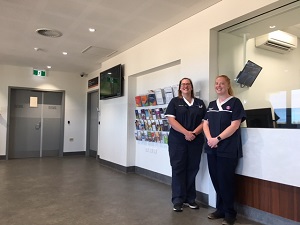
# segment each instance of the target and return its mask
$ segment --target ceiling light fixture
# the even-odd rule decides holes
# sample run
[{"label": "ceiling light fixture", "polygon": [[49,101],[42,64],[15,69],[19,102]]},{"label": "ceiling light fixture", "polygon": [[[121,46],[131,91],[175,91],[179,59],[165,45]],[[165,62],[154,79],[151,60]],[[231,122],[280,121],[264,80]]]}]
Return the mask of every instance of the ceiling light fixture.
[{"label": "ceiling light fixture", "polygon": [[41,29],[37,29],[36,32],[37,33],[43,36],[55,38],[57,37],[61,37],[63,35],[62,32],[58,31],[59,30],[54,30],[46,28],[39,28]]},{"label": "ceiling light fixture", "polygon": [[97,30],[94,28],[89,28],[90,33],[91,32],[95,32]]},{"label": "ceiling light fixture", "polygon": [[35,51],[39,51],[40,49],[36,47],[34,49]]},{"label": "ceiling light fixture", "polygon": [[47,66],[48,70],[49,69],[53,68],[51,66]]},{"label": "ceiling light fixture", "polygon": [[69,53],[65,52],[62,52],[63,55],[67,55]]},{"label": "ceiling light fixture", "polygon": [[274,25],[270,25],[272,26],[269,26],[269,28],[273,29],[277,26]]}]

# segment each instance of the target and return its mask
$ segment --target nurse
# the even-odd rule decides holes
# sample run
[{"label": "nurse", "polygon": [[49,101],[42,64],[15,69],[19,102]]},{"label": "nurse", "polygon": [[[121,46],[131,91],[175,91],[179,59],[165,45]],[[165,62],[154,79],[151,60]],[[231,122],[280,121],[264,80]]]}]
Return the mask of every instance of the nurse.
[{"label": "nurse", "polygon": [[234,198],[235,194],[234,190],[235,186],[234,181],[236,168],[239,160],[242,156],[242,149],[240,125],[245,119],[246,115],[242,104],[240,100],[233,96],[233,91],[231,87],[230,80],[226,75],[218,75],[215,81],[215,90],[217,94],[217,99],[209,103],[208,109],[204,119],[203,129],[207,140],[204,147],[207,157],[210,176],[217,195],[216,211],[208,215],[208,219],[217,219],[224,218],[222,225],[234,225],[236,218],[236,212],[234,208]]},{"label": "nurse", "polygon": [[179,83],[178,97],[174,97],[169,104],[166,111],[166,116],[171,127],[168,139],[170,162],[172,169],[172,196],[173,210],[176,212],[181,212],[184,204],[193,209],[199,209],[199,205],[195,202],[196,196],[195,179],[198,172],[204,140],[204,136],[202,132],[203,128],[203,120],[206,110],[204,102],[200,98],[195,98],[192,81],[188,78],[182,78]]}]

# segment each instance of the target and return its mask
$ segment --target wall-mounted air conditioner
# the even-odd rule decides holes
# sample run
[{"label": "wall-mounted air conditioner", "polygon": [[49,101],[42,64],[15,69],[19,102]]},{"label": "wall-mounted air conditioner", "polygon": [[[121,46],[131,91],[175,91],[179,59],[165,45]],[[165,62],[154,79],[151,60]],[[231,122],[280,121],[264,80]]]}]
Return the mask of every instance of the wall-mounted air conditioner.
[{"label": "wall-mounted air conditioner", "polygon": [[255,38],[255,43],[256,47],[265,49],[271,51],[283,54],[288,52],[296,48],[297,48],[297,37],[291,34],[278,30]]}]

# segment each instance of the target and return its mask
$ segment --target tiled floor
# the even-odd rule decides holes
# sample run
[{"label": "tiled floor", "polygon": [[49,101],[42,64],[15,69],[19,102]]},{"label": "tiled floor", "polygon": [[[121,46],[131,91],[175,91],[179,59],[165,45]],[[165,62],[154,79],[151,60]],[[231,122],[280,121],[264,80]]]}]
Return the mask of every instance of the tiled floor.
[{"label": "tiled floor", "polygon": [[[202,206],[199,210],[193,210],[185,207],[182,213],[173,212],[170,200],[171,192],[170,186],[135,174],[125,174],[100,165],[95,159],[76,156],[63,158],[23,159],[0,161],[0,225],[48,225],[52,224],[63,225],[116,225],[208,225],[221,225],[222,220],[207,220],[207,214],[215,209]],[[238,215],[236,224],[251,225],[259,225]]]}]

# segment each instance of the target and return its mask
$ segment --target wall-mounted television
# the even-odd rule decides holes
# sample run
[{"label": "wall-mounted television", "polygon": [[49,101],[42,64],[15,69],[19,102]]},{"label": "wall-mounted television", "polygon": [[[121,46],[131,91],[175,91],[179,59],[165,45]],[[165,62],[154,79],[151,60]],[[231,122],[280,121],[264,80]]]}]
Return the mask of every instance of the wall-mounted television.
[{"label": "wall-mounted television", "polygon": [[243,69],[238,75],[236,78],[236,82],[240,84],[241,84],[242,87],[247,86],[247,87],[251,87],[260,72],[261,72],[262,68],[262,67],[249,60],[248,60]]},{"label": "wall-mounted television", "polygon": [[253,109],[245,110],[246,114],[246,121],[247,127],[258,128],[274,128],[271,108],[260,108],[258,109]]},{"label": "wall-mounted television", "polygon": [[123,70],[123,66],[120,64],[113,67],[102,72],[100,72],[100,100],[104,100],[123,96],[124,81]]}]

